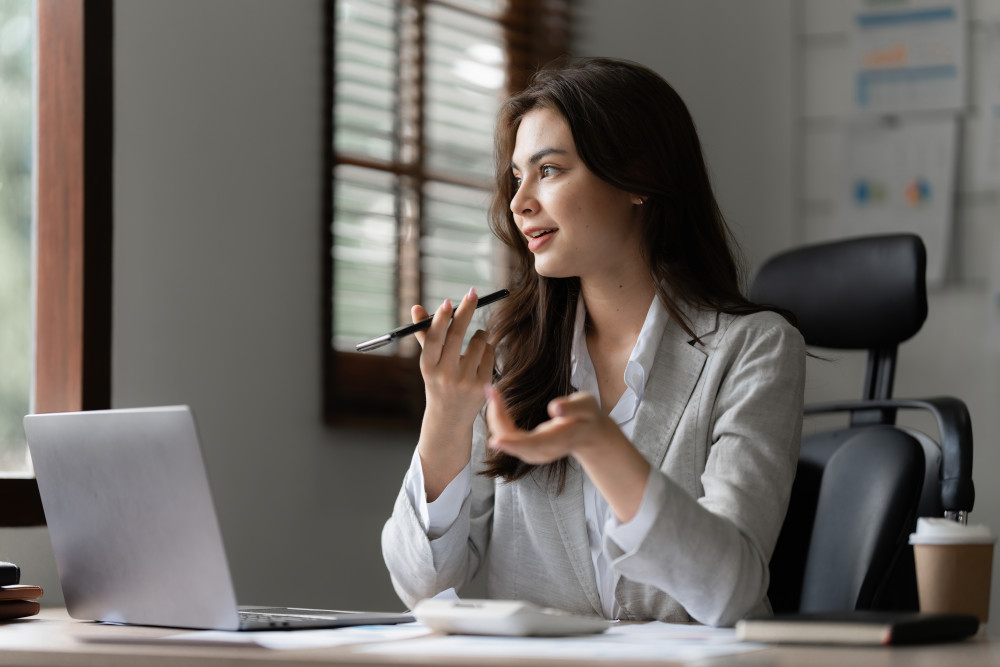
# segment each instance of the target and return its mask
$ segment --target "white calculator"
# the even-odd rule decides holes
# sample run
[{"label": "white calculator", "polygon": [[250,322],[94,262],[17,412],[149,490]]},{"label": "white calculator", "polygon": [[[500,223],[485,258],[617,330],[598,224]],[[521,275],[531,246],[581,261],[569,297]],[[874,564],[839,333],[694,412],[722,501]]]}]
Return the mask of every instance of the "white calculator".
[{"label": "white calculator", "polygon": [[435,631],[452,634],[516,636],[565,636],[602,633],[609,627],[611,621],[598,617],[583,616],[522,601],[506,600],[472,599],[459,600],[449,599],[428,599],[417,603],[412,612],[418,621]]}]

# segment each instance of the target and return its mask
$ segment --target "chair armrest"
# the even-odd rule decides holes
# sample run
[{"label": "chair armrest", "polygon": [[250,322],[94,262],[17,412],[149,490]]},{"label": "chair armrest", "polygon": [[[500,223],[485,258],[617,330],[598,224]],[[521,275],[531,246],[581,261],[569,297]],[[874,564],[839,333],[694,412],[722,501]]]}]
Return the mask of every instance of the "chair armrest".
[{"label": "chair armrest", "polygon": [[942,454],[941,483],[941,499],[943,508],[947,511],[971,511],[974,503],[975,493],[972,477],[973,445],[971,421],[967,407],[962,400],[952,397],[936,397],[923,399],[885,399],[836,402],[806,406],[805,415],[811,415],[835,412],[851,412],[878,409],[913,409],[930,411],[935,418],[939,431]]}]

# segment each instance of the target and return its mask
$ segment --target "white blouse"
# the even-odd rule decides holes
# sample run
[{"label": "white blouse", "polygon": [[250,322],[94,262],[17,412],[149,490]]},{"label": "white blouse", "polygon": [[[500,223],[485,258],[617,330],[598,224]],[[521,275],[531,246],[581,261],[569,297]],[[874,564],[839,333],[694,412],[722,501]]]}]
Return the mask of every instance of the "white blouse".
[{"label": "white blouse", "polygon": [[[618,618],[621,611],[614,594],[616,579],[609,559],[603,548],[605,538],[611,538],[626,554],[637,549],[651,527],[664,492],[662,477],[651,470],[638,513],[629,522],[623,523],[618,520],[589,478],[584,474],[585,515],[590,549],[604,614],[608,618]],[[609,415],[627,438],[632,439],[635,415],[641,403],[656,351],[669,317],[660,300],[654,297],[626,366],[624,377],[626,388]],[[435,501],[427,503],[419,454],[415,449],[410,467],[404,479],[404,488],[430,540],[442,535],[457,518],[462,504],[471,491],[471,462],[454,478]],[[582,298],[578,303],[571,356],[571,383],[577,390],[591,393],[599,403],[599,394],[594,367],[587,348],[584,326],[586,313]]]}]

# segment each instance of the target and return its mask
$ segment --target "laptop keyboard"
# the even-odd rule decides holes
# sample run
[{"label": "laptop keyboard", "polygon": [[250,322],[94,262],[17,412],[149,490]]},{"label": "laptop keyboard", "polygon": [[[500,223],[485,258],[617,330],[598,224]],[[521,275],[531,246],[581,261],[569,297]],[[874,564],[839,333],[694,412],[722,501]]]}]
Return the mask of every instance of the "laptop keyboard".
[{"label": "laptop keyboard", "polygon": [[239,611],[241,618],[254,617],[268,617],[272,618],[277,616],[291,618],[300,618],[323,619],[336,618],[345,614],[359,613],[350,611],[330,610],[296,609],[291,609],[287,607],[254,607],[251,609],[242,609]]},{"label": "laptop keyboard", "polygon": [[240,609],[240,620],[257,622],[274,623],[288,625],[303,621],[321,621],[335,619],[344,614],[350,614],[350,612],[316,610],[310,609],[292,610],[287,607],[256,607],[252,610]]},{"label": "laptop keyboard", "polygon": [[350,614],[350,612],[340,612],[317,610],[290,610],[286,608],[270,608],[262,607],[251,610],[240,610],[239,615],[242,622],[255,624],[262,623],[274,626],[283,626],[287,627],[310,622],[335,620],[343,614]]},{"label": "laptop keyboard", "polygon": [[367,624],[392,624],[413,621],[412,616],[400,614],[390,614],[354,611],[281,607],[248,606],[238,609],[241,624],[244,628],[271,629],[310,627],[337,627]]}]

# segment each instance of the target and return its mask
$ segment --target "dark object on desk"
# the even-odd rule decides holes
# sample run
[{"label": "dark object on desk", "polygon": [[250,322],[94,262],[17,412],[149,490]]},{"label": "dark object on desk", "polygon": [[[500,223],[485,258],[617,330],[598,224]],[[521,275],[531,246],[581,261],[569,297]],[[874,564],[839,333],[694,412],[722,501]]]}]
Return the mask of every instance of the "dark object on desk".
[{"label": "dark object on desk", "polygon": [[916,612],[856,611],[852,612],[833,612],[779,616],[769,619],[749,619],[739,621],[736,626],[737,637],[742,641],[777,643],[860,644],[865,645],[916,644],[956,641],[973,635],[978,631],[979,621],[975,616],[963,614],[924,614]]},{"label": "dark object on desk", "polygon": [[20,579],[20,569],[16,564],[4,561],[0,561],[0,586],[5,586],[19,583]]},{"label": "dark object on desk", "polygon": [[37,586],[12,584],[12,585],[0,586],[0,620],[10,620],[34,615],[39,613],[40,603],[36,601],[43,596],[43,589]]},{"label": "dark object on desk", "polygon": [[[897,347],[918,332],[927,316],[926,251],[919,237],[909,234],[864,237],[809,246],[781,254],[766,263],[755,278],[750,294],[753,300],[791,310],[808,345],[839,350],[868,350],[867,371],[861,399],[806,407],[805,416],[837,413],[851,417],[848,427],[805,435],[788,513],[771,562],[771,585],[767,594],[776,613],[874,609],[918,609],[912,549],[906,542],[918,516],[945,516],[964,522],[974,503],[971,423],[966,405],[958,398],[892,399]],[[896,412],[901,409],[925,410],[934,415],[940,435],[939,442],[921,432],[896,425]]]}]

